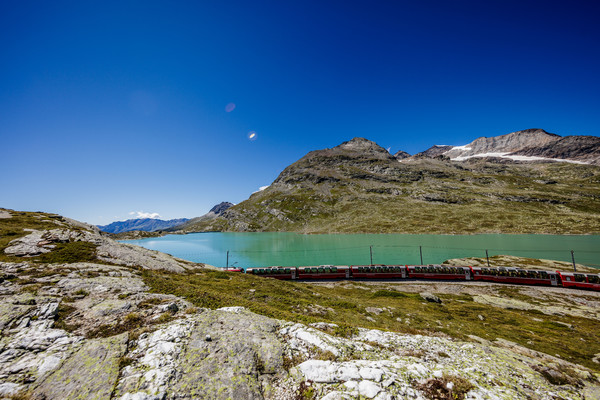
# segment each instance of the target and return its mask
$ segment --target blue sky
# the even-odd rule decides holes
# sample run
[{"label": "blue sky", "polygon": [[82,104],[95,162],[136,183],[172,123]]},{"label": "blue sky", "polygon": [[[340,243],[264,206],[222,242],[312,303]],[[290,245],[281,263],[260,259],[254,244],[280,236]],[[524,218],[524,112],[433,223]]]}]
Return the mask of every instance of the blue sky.
[{"label": "blue sky", "polygon": [[116,2],[6,1],[0,3],[0,207],[54,212],[91,223],[103,224],[128,218],[139,211],[169,218],[201,216],[219,201],[241,202],[261,186],[270,184],[282,169],[312,150],[330,147],[360,135],[394,151],[404,150],[412,154],[436,144],[465,144],[480,136],[493,136],[533,127],[559,134],[600,135],[600,26],[597,21],[600,10],[597,2],[469,1],[306,1],[198,2],[122,1]]}]

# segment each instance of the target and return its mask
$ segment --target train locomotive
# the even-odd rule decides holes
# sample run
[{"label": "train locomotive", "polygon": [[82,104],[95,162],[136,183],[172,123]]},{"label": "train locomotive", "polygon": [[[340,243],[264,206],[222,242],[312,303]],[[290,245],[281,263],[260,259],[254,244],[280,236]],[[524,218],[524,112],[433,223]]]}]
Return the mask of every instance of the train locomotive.
[{"label": "train locomotive", "polygon": [[523,269],[511,267],[462,267],[439,265],[356,265],[346,266],[322,265],[321,266],[285,267],[277,266],[262,268],[248,268],[244,271],[240,269],[231,270],[264,277],[286,280],[398,280],[404,279],[460,281],[485,281],[489,282],[574,288],[600,291],[600,274]]}]

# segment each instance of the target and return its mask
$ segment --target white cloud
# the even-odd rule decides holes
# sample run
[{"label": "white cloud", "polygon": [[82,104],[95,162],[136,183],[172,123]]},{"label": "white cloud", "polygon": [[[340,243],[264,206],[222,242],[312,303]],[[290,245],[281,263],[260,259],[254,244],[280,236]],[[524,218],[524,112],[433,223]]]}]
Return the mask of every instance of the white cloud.
[{"label": "white cloud", "polygon": [[135,215],[135,218],[142,219],[148,218],[153,219],[160,218],[162,217],[158,214],[160,213],[152,213],[140,211],[134,212],[133,211],[128,214],[130,215]]},{"label": "white cloud", "polygon": [[263,191],[269,187],[271,185],[267,185],[265,186],[261,186],[258,191],[253,192],[253,194],[256,193]]}]

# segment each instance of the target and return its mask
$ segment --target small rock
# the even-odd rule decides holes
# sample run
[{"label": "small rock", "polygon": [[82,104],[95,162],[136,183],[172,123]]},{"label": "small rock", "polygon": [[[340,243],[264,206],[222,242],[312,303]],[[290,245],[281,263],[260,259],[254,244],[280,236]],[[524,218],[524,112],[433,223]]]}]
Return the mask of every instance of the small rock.
[{"label": "small rock", "polygon": [[213,340],[212,339],[210,335],[206,335],[205,340],[205,341],[209,342]]},{"label": "small rock", "polygon": [[453,382],[449,382],[446,384],[446,388],[449,390],[452,390],[454,386],[454,383]]},{"label": "small rock", "polygon": [[23,386],[18,384],[7,382],[3,383],[0,383],[0,396],[10,396],[14,396],[23,389]]},{"label": "small rock", "polygon": [[429,302],[432,302],[440,304],[442,303],[442,301],[439,297],[427,292],[422,292],[424,293],[420,293],[421,298]]},{"label": "small rock", "polygon": [[171,303],[167,304],[161,305],[158,307],[160,312],[169,312],[172,314],[174,314],[178,312],[179,310],[179,308],[177,304],[175,303]]},{"label": "small rock", "polygon": [[365,311],[371,314],[380,315],[384,310],[381,308],[371,307],[367,307],[366,306]]},{"label": "small rock", "polygon": [[240,306],[233,306],[231,307],[223,307],[216,310],[218,311],[222,311],[229,312],[237,314],[244,311],[245,309],[244,307]]},{"label": "small rock", "polygon": [[479,314],[478,317],[481,321],[485,320],[485,316],[484,318],[483,316]]},{"label": "small rock", "polygon": [[368,398],[374,398],[382,389],[379,385],[374,382],[368,380],[364,380],[360,382],[359,381],[358,388],[359,394]]},{"label": "small rock", "polygon": [[573,329],[573,325],[571,324],[560,321],[552,321],[555,323],[566,327],[570,329]]}]

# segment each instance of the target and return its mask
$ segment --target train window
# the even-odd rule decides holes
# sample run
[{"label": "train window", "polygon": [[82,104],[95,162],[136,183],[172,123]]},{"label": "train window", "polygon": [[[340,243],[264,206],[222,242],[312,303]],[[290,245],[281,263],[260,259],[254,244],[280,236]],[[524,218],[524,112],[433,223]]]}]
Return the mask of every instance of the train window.
[{"label": "train window", "polygon": [[337,267],[331,267],[331,272],[333,273],[337,272]]},{"label": "train window", "polygon": [[587,275],[589,284],[590,283],[596,283],[594,284],[600,283],[600,277],[597,275]]},{"label": "train window", "polygon": [[286,274],[291,273],[291,269],[290,268],[286,268],[285,271]]},{"label": "train window", "polygon": [[586,282],[585,275],[581,274],[574,274],[575,280],[577,282]]}]

